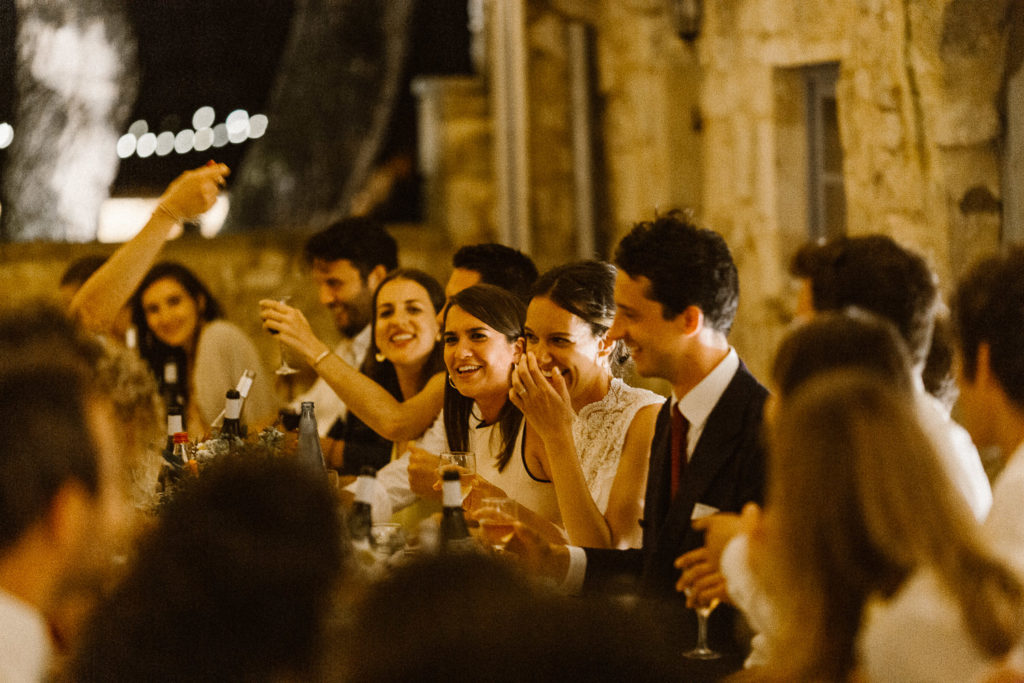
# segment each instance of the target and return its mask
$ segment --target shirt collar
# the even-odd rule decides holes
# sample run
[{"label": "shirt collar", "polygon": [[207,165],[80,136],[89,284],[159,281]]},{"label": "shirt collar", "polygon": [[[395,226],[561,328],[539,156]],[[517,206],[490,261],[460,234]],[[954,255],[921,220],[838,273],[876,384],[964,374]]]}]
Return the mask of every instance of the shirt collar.
[{"label": "shirt collar", "polygon": [[681,398],[676,397],[674,390],[672,396],[672,409],[678,409],[691,425],[703,425],[718,402],[735,375],[739,367],[739,358],[735,350],[731,346],[728,353],[718,365],[695,386]]},{"label": "shirt collar", "polygon": [[370,345],[371,337],[372,333],[370,325],[366,325],[351,341],[351,346],[354,352],[360,357],[364,356]]}]

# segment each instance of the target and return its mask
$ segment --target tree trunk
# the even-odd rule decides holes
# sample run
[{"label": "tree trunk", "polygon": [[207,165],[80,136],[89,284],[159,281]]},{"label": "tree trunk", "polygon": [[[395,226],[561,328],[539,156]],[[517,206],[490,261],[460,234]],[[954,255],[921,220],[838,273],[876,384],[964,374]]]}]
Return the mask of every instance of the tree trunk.
[{"label": "tree trunk", "polygon": [[398,93],[407,53],[414,0],[297,0],[290,34],[268,107],[269,124],[265,136],[252,143],[232,189],[232,207],[224,230],[302,226],[322,223],[349,213],[353,198],[365,184],[381,146]]},{"label": "tree trunk", "polygon": [[16,91],[14,141],[8,151],[9,161],[4,174],[2,228],[4,238],[11,241],[50,240],[87,241],[96,237],[100,204],[106,199],[118,168],[116,142],[131,113],[138,86],[136,43],[122,3],[114,0],[77,0],[58,4],[48,0],[17,0]]}]

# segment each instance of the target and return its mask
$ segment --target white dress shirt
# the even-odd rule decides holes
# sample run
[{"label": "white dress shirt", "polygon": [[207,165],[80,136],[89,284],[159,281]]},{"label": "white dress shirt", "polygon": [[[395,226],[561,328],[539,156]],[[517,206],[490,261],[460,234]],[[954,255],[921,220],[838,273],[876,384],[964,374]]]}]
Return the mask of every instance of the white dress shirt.
[{"label": "white dress shirt", "polygon": [[[300,395],[292,402],[291,407],[296,411],[301,410],[301,402],[314,401],[319,435],[325,437],[338,418],[344,419],[347,414],[347,408],[344,402],[327,383],[323,378],[318,377],[309,389]],[[359,369],[364,361],[369,348],[372,334],[371,326],[368,325],[354,337],[342,340],[333,352],[353,367]]]},{"label": "white dress shirt", "polygon": [[1024,491],[1024,442],[1022,442],[1010,457],[1006,465],[996,480],[993,489],[993,504],[983,527],[983,531],[993,547],[1024,576],[1024,569]]},{"label": "white dress shirt", "polygon": [[[719,401],[738,370],[740,362],[736,352],[731,346],[728,354],[695,386],[681,398],[677,398],[673,391],[672,402],[672,409],[678,409],[689,422],[687,437],[687,458],[691,457],[702,434],[710,414]],[[569,566],[567,574],[559,589],[568,594],[577,594],[582,590],[586,569],[586,555],[583,548],[569,545]]]},{"label": "white dress shirt", "polygon": [[923,383],[918,382],[917,395],[921,420],[926,432],[931,439],[953,485],[962,495],[979,523],[985,522],[993,501],[992,490],[976,447],[964,428],[951,419],[940,401],[924,390]]}]

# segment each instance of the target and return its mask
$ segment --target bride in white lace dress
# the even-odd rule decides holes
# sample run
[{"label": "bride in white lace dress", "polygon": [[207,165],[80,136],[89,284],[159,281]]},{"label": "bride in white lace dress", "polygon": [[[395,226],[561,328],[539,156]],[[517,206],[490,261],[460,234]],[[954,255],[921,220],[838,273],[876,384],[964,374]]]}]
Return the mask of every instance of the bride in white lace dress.
[{"label": "bride in white lace dress", "polygon": [[598,261],[583,261],[553,268],[538,279],[528,308],[525,327],[526,353],[514,372],[510,398],[523,412],[527,421],[523,458],[532,473],[538,468],[555,486],[561,521],[572,544],[590,547],[639,547],[641,536],[639,523],[647,475],[648,458],[656,417],[663,398],[654,392],[630,386],[612,375],[626,357],[621,345],[605,337],[615,313],[613,294],[615,270],[613,265]]}]

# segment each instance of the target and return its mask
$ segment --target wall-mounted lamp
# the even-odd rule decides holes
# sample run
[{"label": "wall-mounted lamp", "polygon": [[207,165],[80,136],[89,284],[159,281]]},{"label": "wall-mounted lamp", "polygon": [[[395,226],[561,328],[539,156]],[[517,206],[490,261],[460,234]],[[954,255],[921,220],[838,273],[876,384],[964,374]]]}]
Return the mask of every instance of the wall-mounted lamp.
[{"label": "wall-mounted lamp", "polygon": [[678,34],[684,41],[692,43],[699,35],[701,28],[703,16],[703,0],[671,0],[671,8],[673,20]]}]

